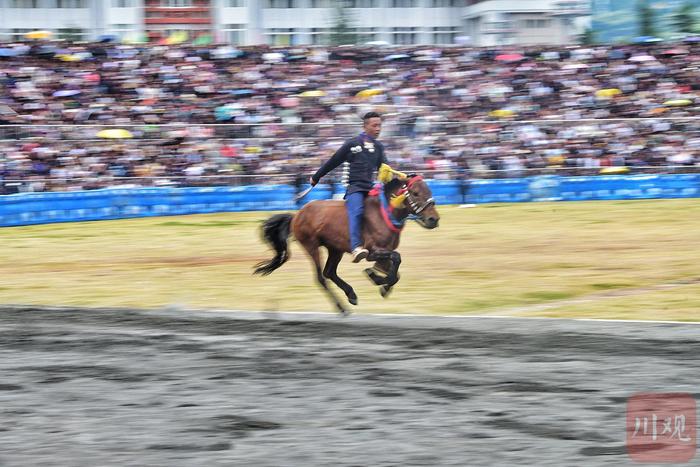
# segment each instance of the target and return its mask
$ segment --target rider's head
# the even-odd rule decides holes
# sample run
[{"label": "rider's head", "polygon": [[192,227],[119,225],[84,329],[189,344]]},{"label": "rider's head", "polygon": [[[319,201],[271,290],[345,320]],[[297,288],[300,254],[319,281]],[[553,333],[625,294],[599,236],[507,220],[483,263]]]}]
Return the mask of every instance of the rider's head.
[{"label": "rider's head", "polygon": [[381,132],[382,119],[380,114],[376,112],[367,112],[363,117],[363,128],[364,132],[373,138],[378,138]]}]

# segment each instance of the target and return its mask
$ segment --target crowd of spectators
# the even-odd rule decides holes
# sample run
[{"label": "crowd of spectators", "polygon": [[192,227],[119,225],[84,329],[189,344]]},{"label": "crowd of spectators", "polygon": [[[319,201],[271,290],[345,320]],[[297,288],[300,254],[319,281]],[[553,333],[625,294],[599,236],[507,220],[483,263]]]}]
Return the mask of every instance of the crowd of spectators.
[{"label": "crowd of spectators", "polygon": [[[488,50],[459,47],[426,47],[250,48],[56,43],[0,44],[0,177],[22,190],[57,190],[147,183],[134,177],[158,177],[146,182],[172,184],[241,175],[272,179],[282,174],[312,171],[348,137],[359,130],[359,115],[372,108],[387,115],[383,136],[390,160],[405,170],[438,171],[441,177],[468,171],[475,176],[518,176],[538,170],[694,166],[700,157],[699,91],[700,41],[635,45]],[[134,138],[111,140],[96,137],[104,127],[129,129]]]}]

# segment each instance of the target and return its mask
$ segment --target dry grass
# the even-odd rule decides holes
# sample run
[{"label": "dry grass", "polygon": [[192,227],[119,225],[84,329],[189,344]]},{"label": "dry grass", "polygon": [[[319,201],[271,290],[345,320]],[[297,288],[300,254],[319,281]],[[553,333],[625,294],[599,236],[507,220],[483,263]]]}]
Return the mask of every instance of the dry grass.
[{"label": "dry grass", "polygon": [[[696,320],[700,302],[695,281],[700,277],[700,236],[697,231],[700,206],[696,200],[653,200],[613,202],[504,204],[484,205],[469,209],[441,207],[441,228],[430,232],[412,224],[407,227],[400,250],[403,256],[402,278],[393,295],[385,301],[361,273],[364,266],[351,264],[346,257],[338,271],[356,290],[361,300],[357,312],[458,313]],[[266,278],[251,275],[253,264],[272,255],[259,238],[259,222],[272,214],[257,212],[156,218],[8,228],[2,230],[0,302],[9,303],[96,306],[132,306],[153,308],[174,305],[190,308],[273,310],[332,310],[330,304],[313,280],[311,264],[295,242],[290,262]]]}]

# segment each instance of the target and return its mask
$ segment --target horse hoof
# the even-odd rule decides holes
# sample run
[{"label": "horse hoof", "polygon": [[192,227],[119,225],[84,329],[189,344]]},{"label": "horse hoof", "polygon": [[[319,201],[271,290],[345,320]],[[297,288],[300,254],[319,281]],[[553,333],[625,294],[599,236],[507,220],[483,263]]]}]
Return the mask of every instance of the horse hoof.
[{"label": "horse hoof", "polygon": [[339,312],[340,316],[342,317],[346,317],[350,315],[350,312],[344,309],[341,309]]},{"label": "horse hoof", "polygon": [[353,297],[348,299],[349,303],[356,306],[358,304],[358,300],[357,297]]},{"label": "horse hoof", "polygon": [[380,294],[383,298],[387,298],[390,295],[392,288],[385,285],[380,287]]}]

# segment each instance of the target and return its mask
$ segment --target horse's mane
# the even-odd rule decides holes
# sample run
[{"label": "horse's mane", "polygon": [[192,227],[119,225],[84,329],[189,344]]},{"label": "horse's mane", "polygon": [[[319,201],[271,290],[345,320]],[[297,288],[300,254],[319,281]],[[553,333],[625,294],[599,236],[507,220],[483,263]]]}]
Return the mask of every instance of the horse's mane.
[{"label": "horse's mane", "polygon": [[394,193],[404,184],[404,180],[398,179],[399,178],[395,178],[385,184],[384,187],[384,191],[387,197]]}]

